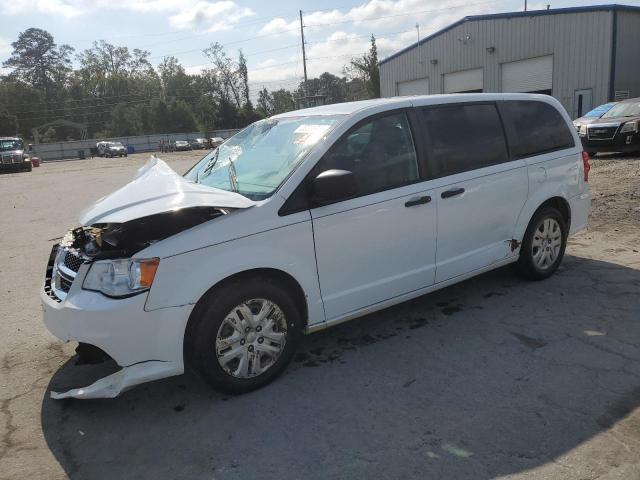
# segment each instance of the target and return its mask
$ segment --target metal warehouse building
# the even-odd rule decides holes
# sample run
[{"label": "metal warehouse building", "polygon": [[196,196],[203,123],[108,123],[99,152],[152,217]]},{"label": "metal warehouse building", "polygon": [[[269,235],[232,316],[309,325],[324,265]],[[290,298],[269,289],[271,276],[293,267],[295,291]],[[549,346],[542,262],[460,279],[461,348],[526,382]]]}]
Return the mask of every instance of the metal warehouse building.
[{"label": "metal warehouse building", "polygon": [[473,16],[469,16],[427,37],[380,62],[381,93],[383,97],[404,95],[473,92],[530,92],[551,94],[561,102],[574,119],[592,108],[608,101],[640,96],[640,7],[617,5],[594,6]]}]

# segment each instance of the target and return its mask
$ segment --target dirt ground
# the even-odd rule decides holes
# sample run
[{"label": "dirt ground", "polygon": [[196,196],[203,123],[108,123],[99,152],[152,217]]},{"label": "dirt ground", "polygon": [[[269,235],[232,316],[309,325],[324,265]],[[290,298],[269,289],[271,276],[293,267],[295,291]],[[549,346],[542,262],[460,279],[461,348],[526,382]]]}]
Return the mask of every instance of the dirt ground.
[{"label": "dirt ground", "polygon": [[[590,180],[593,196],[593,212],[589,229],[570,239],[564,263],[555,276],[543,282],[526,282],[501,269],[392,308],[308,337],[292,365],[280,379],[263,389],[236,398],[216,393],[190,373],[138,387],[113,400],[53,402],[47,393],[52,389],[91,383],[108,365],[75,366],[74,345],[59,342],[43,327],[38,295],[50,246],[69,228],[75,226],[80,213],[98,198],[129,181],[148,156],[140,154],[123,159],[93,159],[44,164],[30,173],[0,175],[0,449],[0,479],[56,479],[179,478],[238,479],[267,478],[358,479],[438,478],[443,479],[640,479],[640,158],[605,156],[593,159]],[[203,152],[162,155],[179,172],[185,171]]]}]

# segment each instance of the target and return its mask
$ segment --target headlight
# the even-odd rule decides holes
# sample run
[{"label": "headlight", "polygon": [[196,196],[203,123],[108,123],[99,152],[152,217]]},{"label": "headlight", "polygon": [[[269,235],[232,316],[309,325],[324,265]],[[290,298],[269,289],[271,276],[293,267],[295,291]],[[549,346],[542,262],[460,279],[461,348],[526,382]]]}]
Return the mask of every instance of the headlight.
[{"label": "headlight", "polygon": [[580,128],[579,133],[582,135],[586,135],[587,131],[587,126],[585,125],[581,125]]},{"label": "headlight", "polygon": [[112,297],[123,297],[132,295],[149,289],[153,282],[160,261],[159,257],[149,259],[122,259],[97,261],[92,264],[83,282],[83,288],[87,290],[97,291]]},{"label": "headlight", "polygon": [[622,133],[637,132],[638,130],[638,122],[637,120],[635,121],[630,121],[625,123],[622,127],[620,132]]}]

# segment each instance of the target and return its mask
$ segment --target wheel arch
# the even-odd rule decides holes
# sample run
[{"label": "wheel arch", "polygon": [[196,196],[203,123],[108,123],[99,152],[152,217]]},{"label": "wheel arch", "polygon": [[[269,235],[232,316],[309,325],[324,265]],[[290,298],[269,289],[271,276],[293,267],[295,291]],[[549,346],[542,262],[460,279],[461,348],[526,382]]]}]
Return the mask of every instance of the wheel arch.
[{"label": "wheel arch", "polygon": [[526,204],[521,213],[514,233],[514,238],[521,242],[522,241],[527,228],[532,219],[540,209],[551,206],[561,212],[566,224],[567,231],[569,231],[571,223],[571,210],[569,202],[564,196],[556,194],[542,199],[538,199],[534,202],[530,201]]},{"label": "wheel arch", "polygon": [[545,201],[535,210],[531,216],[531,219],[541,209],[548,206],[553,207],[559,211],[562,215],[565,221],[566,226],[568,232],[570,227],[571,221],[571,211],[569,203],[566,199],[560,196],[555,196],[550,198]]},{"label": "wheel arch", "polygon": [[275,281],[292,294],[293,299],[299,310],[303,323],[303,329],[307,326],[309,317],[307,299],[305,292],[299,282],[290,274],[282,270],[274,268],[253,268],[247,270],[241,271],[224,278],[220,280],[203,293],[196,303],[189,316],[185,330],[183,348],[190,344],[189,340],[195,333],[197,324],[196,320],[203,308],[205,299],[210,295],[215,294],[215,292],[228,283],[241,281],[246,278],[268,278]]}]

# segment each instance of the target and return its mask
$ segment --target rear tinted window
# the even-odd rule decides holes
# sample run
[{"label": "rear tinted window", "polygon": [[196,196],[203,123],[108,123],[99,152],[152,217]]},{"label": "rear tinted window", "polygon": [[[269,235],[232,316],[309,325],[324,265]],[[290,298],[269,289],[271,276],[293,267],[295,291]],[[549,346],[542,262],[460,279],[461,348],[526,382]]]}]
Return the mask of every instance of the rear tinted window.
[{"label": "rear tinted window", "polygon": [[475,169],[508,161],[507,147],[501,123],[495,104],[472,104],[470,105],[453,105],[423,108],[422,112],[429,144],[429,161],[435,163],[438,177]]},{"label": "rear tinted window", "polygon": [[556,109],[547,103],[532,101],[506,101],[499,104],[507,132],[512,153],[515,157],[520,158],[575,146],[573,137],[564,119]]}]

